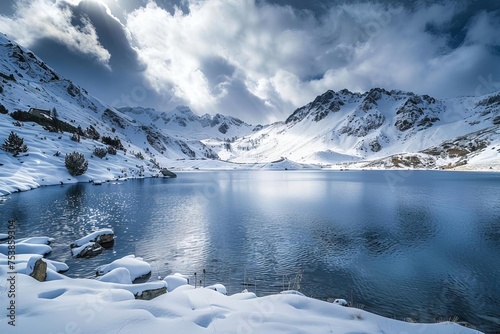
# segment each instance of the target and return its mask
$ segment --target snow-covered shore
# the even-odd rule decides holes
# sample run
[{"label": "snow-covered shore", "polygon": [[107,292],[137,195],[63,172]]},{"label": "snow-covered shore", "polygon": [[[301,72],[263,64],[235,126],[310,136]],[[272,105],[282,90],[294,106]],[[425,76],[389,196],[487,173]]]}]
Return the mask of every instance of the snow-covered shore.
[{"label": "snow-covered shore", "polygon": [[[109,277],[105,280],[85,279],[72,279],[52,271],[45,282],[40,282],[25,273],[11,274],[5,256],[0,255],[0,308],[6,310],[0,316],[0,333],[92,333],[96,334],[121,333],[291,333],[409,333],[471,334],[480,332],[450,322],[427,324],[410,323],[382,317],[356,308],[346,307],[293,293],[289,293],[260,297],[248,291],[225,295],[225,288],[221,285],[204,288],[196,288],[183,282],[174,285],[182,275],[176,274],[159,281],[139,284],[120,283],[119,277]],[[169,291],[151,300],[138,300],[137,295],[148,289],[163,289]],[[116,275],[122,275],[127,269],[115,269]]]},{"label": "snow-covered shore", "polygon": [[[0,157],[4,164],[0,170],[0,197],[16,192],[29,190],[44,186],[67,184],[71,184],[79,182],[90,182],[96,180],[101,182],[110,181],[120,178],[135,178],[162,177],[158,169],[152,169],[148,163],[130,156],[125,156],[121,152],[102,161],[98,158],[92,158],[89,170],[86,174],[76,177],[71,177],[64,167],[58,167],[57,164],[64,164],[60,160],[65,158],[50,158],[43,152],[34,152],[29,155],[16,157],[9,156],[4,152],[0,151]],[[398,171],[407,169],[395,168],[365,167],[361,164],[343,165],[331,165],[325,166],[301,164],[288,160],[270,163],[257,163],[239,164],[217,160],[174,160],[162,162],[164,165],[168,165],[170,170],[175,172],[186,171],[217,171],[246,170],[250,171],[269,170],[285,171],[296,170],[321,170],[325,171],[352,170],[364,171],[377,170],[387,170]],[[493,172],[500,172],[500,163],[492,164],[483,165],[466,165],[451,169],[446,169],[441,171]],[[19,163],[23,163],[23,168],[19,168]],[[128,172],[129,176],[123,177]],[[57,160],[54,164],[51,160]],[[415,170],[426,170],[424,169],[411,169]]]}]

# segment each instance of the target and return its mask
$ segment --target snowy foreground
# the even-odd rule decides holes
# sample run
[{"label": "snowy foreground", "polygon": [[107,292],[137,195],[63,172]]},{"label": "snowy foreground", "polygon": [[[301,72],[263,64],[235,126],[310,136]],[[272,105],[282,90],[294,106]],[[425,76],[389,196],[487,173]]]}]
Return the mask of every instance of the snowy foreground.
[{"label": "snowy foreground", "polygon": [[[140,258],[131,255],[118,260],[100,270],[105,275],[95,279],[71,279],[57,272],[68,269],[58,263],[45,260],[48,264],[46,282],[40,282],[29,276],[41,255],[17,255],[16,274],[10,274],[7,257],[4,252],[0,256],[0,307],[3,311],[0,315],[0,333],[91,333],[95,334],[122,333],[305,333],[420,333],[458,334],[480,333],[454,323],[422,324],[409,323],[382,317],[362,310],[313,299],[292,291],[264,297],[258,297],[249,291],[228,295],[224,285],[218,284],[204,288],[196,288],[188,284],[189,277],[179,274],[168,275],[165,279],[141,284],[131,284],[132,279],[150,271],[150,266]],[[135,298],[147,291],[162,291],[162,294],[151,300],[141,300]],[[15,306],[15,316],[9,317],[9,308]]]}]

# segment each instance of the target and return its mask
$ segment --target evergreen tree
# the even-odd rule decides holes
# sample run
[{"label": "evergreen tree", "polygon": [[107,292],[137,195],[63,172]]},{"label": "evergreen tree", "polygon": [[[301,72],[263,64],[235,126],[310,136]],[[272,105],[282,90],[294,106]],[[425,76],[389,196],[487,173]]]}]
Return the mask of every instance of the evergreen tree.
[{"label": "evergreen tree", "polygon": [[78,176],[83,174],[87,171],[88,167],[88,162],[85,158],[83,154],[80,153],[76,151],[66,155],[65,160],[65,165],[69,173],[73,176]]},{"label": "evergreen tree", "polygon": [[15,156],[19,155],[19,153],[23,153],[28,151],[28,148],[26,144],[24,144],[24,139],[17,135],[15,132],[11,131],[10,135],[9,136],[4,142],[5,143],[1,146],[3,150],[13,154]]},{"label": "evergreen tree", "polygon": [[54,108],[56,107],[52,108],[51,114],[53,126],[55,128],[56,132],[60,132],[60,128],[59,124],[58,115],[56,108]]}]

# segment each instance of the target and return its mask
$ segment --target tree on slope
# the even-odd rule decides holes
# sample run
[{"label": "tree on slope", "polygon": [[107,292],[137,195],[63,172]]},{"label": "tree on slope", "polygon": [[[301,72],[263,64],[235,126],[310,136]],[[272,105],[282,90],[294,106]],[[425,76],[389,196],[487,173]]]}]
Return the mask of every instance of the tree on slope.
[{"label": "tree on slope", "polygon": [[73,176],[78,176],[83,174],[87,171],[88,167],[88,162],[85,158],[84,155],[78,152],[74,151],[74,152],[67,154],[65,158],[65,165],[69,173]]},{"label": "tree on slope", "polygon": [[1,148],[5,151],[11,153],[15,156],[19,155],[19,153],[23,153],[28,151],[28,148],[26,144],[24,144],[24,139],[19,136],[14,132],[12,130],[9,136],[4,142],[4,143]]}]

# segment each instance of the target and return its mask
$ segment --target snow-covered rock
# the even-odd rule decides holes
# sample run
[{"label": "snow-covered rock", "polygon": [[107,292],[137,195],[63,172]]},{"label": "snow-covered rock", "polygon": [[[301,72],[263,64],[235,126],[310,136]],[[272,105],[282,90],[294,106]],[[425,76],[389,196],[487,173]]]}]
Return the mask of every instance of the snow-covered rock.
[{"label": "snow-covered rock", "polygon": [[48,245],[55,239],[44,236],[39,236],[41,237],[32,237],[24,238],[16,240],[16,244],[24,243],[25,244],[43,244]]},{"label": "snow-covered rock", "polygon": [[117,268],[125,268],[129,271],[131,280],[133,281],[139,278],[147,276],[151,273],[151,268],[150,264],[145,261],[141,258],[134,255],[129,255],[117,260],[116,260],[109,264],[101,266],[97,269],[96,274],[99,276],[103,275]]},{"label": "snow-covered rock", "polygon": [[73,242],[70,246],[72,248],[79,247],[90,242],[95,242],[101,244],[101,245],[106,244],[112,243],[114,240],[114,232],[112,229],[108,228],[103,228],[105,229],[100,229],[89,234]]},{"label": "snow-covered rock", "polygon": [[102,253],[103,249],[99,243],[92,242],[88,242],[80,246],[72,248],[71,251],[73,256],[78,258],[82,257],[86,258],[95,256],[101,253]]},{"label": "snow-covered rock", "polygon": [[348,306],[348,302],[344,299],[335,299],[333,303],[336,304],[343,306]]},{"label": "snow-covered rock", "polygon": [[[16,271],[26,273],[26,268],[28,263],[31,258],[36,257],[42,257],[41,255],[33,254],[16,254],[15,259]],[[62,262],[56,261],[45,258],[43,259],[47,264],[47,268],[56,272],[64,272],[69,269],[68,265]],[[8,265],[8,258],[5,254],[0,254],[0,265]]]},{"label": "snow-covered rock", "polygon": [[174,273],[176,274],[169,275],[164,278],[164,280],[167,284],[168,293],[176,289],[181,286],[189,284],[189,277],[185,275],[183,275],[179,273]]},{"label": "snow-covered rock", "polygon": [[132,284],[132,281],[129,270],[126,268],[120,267],[112,270],[102,276],[95,277],[97,278],[95,279],[104,282],[116,283],[125,284]]}]

